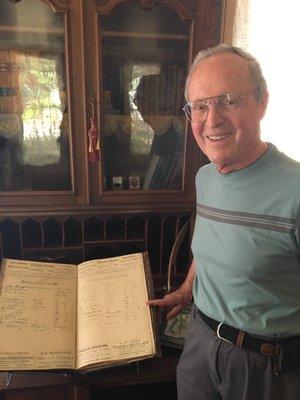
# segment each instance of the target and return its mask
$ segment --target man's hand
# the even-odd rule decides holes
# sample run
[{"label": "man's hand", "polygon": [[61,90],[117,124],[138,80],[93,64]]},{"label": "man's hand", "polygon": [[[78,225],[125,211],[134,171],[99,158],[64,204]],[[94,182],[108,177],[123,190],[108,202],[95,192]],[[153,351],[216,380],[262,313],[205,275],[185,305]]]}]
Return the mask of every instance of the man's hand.
[{"label": "man's hand", "polygon": [[150,300],[145,304],[152,306],[157,306],[160,308],[165,308],[167,313],[166,317],[169,319],[176,316],[183,309],[191,302],[193,292],[192,287],[193,289],[193,284],[195,277],[195,261],[193,260],[190,267],[186,278],[182,285],[175,291],[171,293],[166,295],[161,299]]},{"label": "man's hand", "polygon": [[165,295],[162,299],[158,299],[150,300],[146,303],[149,305],[161,307],[166,309],[167,313],[166,318],[169,319],[176,316],[183,309],[191,302],[192,292],[189,288],[185,288],[183,284],[179,289],[169,294]]}]

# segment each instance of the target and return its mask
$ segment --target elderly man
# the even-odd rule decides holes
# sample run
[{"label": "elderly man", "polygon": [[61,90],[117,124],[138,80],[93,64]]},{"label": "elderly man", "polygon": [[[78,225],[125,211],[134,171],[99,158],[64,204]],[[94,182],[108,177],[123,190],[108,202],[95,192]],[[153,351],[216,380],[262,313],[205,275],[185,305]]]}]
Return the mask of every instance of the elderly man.
[{"label": "elderly man", "polygon": [[260,122],[264,115],[268,101],[267,87],[259,65],[251,55],[237,48],[225,45],[220,45],[197,54],[187,80],[185,113],[190,121],[196,142],[212,163],[199,169],[196,179],[197,203],[197,215],[192,246],[194,258],[185,281],[178,290],[160,299],[149,301],[150,305],[165,307],[169,310],[168,317],[176,315],[194,297],[194,306],[186,337],[186,343],[177,370],[178,395],[180,400],[300,400],[300,169],[300,165],[277,150],[274,145],[263,142],[260,137]]}]

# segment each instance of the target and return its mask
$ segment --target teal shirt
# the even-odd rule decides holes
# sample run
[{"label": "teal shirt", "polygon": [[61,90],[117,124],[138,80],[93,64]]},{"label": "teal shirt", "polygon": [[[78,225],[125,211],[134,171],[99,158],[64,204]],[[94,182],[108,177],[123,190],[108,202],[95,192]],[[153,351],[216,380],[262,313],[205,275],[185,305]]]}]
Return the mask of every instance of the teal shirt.
[{"label": "teal shirt", "polygon": [[215,165],[210,164],[200,168],[196,177],[197,201],[197,214],[192,248],[196,264],[196,276],[194,284],[194,302],[201,311],[212,318],[253,334],[271,336],[275,335],[289,336],[300,335],[300,164],[281,153],[271,143],[269,149],[261,158],[247,168],[227,174],[219,174]]}]

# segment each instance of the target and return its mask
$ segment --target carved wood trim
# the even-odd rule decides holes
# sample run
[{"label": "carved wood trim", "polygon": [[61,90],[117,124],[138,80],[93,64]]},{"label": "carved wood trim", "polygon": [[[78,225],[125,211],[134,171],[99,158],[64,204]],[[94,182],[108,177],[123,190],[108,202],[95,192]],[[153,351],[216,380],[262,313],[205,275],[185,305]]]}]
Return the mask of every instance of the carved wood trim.
[{"label": "carved wood trim", "polygon": [[207,48],[215,46],[220,43],[221,31],[221,27],[220,20],[221,22],[222,4],[222,0],[210,0],[209,3],[207,15],[207,29],[206,46]]},{"label": "carved wood trim", "polygon": [[111,16],[117,7],[121,6],[135,3],[140,5],[140,7],[146,10],[149,10],[156,6],[163,6],[168,7],[172,9],[180,16],[182,20],[191,20],[195,17],[195,13],[197,10],[197,0],[184,0],[180,1],[176,0],[95,0],[96,8],[96,12],[101,16]]},{"label": "carved wood trim", "polygon": [[155,5],[155,0],[140,0],[140,7],[143,9],[148,10],[152,9]]},{"label": "carved wood trim", "polygon": [[51,7],[51,8],[55,13],[64,12],[67,10],[68,10],[69,6],[71,0],[41,0],[45,3]]},{"label": "carved wood trim", "polygon": [[199,1],[197,0],[182,0],[182,2],[187,9],[188,10],[191,12],[196,12],[197,10],[198,5]]}]

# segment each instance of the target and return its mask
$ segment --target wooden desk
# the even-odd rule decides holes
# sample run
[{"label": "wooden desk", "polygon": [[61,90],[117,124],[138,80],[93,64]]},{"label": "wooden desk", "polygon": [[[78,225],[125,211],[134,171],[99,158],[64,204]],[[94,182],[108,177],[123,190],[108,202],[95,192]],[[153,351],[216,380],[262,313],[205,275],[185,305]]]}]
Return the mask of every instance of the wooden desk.
[{"label": "wooden desk", "polygon": [[149,395],[161,398],[159,394],[165,391],[167,392],[167,398],[164,394],[164,400],[176,400],[175,387],[176,367],[180,353],[180,351],[175,349],[164,349],[161,357],[153,359],[144,360],[140,362],[118,367],[114,367],[85,374],[74,372],[13,372],[8,386],[7,378],[10,376],[5,373],[0,373],[0,400],[89,400],[93,400],[97,399],[100,392],[103,400],[120,398],[118,392],[122,392],[122,399],[128,398],[133,399],[132,394],[126,396],[126,387],[135,386],[137,391],[141,390],[139,398],[147,399],[142,393],[146,390]]}]

